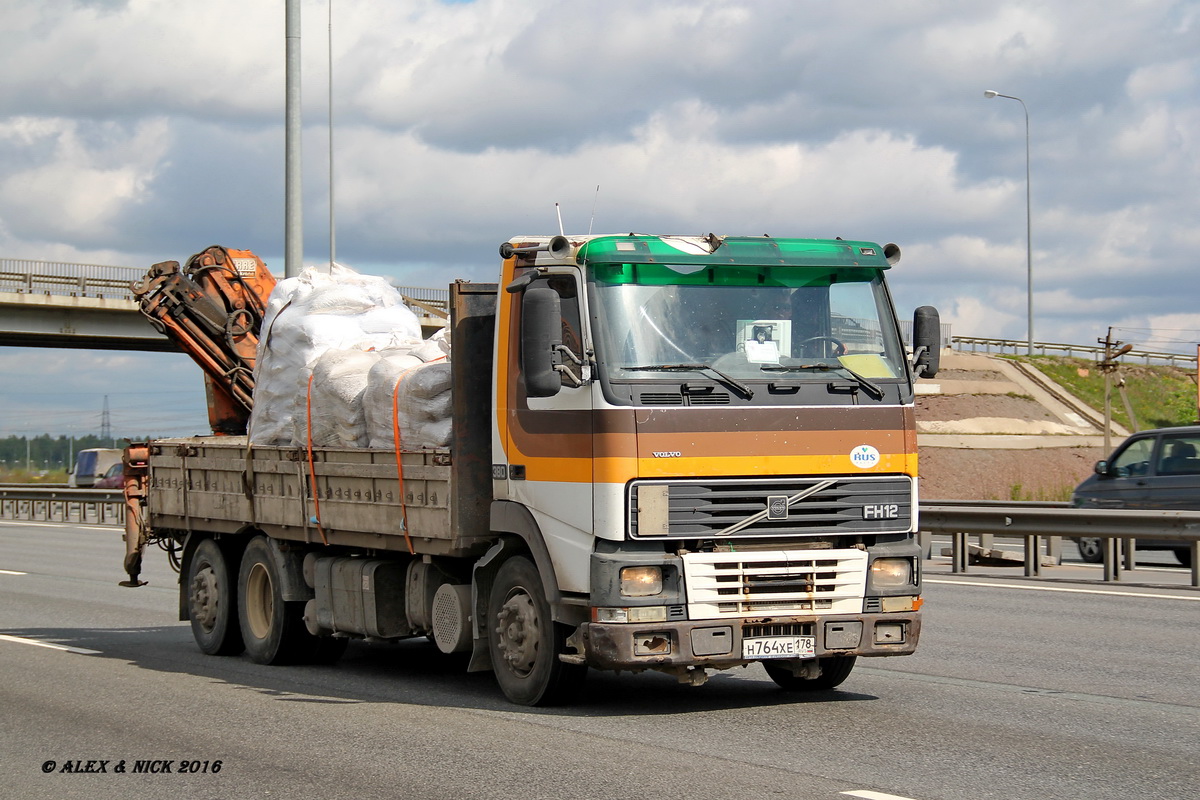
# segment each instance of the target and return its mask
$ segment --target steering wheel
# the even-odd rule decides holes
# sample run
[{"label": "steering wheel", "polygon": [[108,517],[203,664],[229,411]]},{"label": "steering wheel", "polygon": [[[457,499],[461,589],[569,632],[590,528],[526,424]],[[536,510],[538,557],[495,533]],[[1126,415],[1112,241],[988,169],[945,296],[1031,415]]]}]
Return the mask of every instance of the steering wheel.
[{"label": "steering wheel", "polygon": [[844,344],[839,340],[831,336],[825,335],[818,335],[803,340],[797,343],[797,348],[802,349],[805,344],[818,341],[826,341],[830,342],[834,345],[833,350],[833,356],[838,357],[845,355],[847,350]]}]

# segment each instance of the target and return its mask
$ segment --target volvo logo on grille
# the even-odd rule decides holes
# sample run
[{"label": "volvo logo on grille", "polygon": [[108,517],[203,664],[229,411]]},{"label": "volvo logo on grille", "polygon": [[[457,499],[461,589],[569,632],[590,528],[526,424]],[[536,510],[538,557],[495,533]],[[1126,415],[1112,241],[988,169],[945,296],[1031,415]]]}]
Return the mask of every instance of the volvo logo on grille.
[{"label": "volvo logo on grille", "polygon": [[772,520],[785,520],[788,518],[789,500],[788,496],[784,495],[772,495],[767,497],[767,519]]}]

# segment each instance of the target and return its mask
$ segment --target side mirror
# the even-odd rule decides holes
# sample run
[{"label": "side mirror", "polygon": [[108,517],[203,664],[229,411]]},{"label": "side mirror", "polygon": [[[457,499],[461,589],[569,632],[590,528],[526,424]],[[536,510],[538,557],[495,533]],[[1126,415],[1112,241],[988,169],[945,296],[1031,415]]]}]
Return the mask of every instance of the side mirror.
[{"label": "side mirror", "polygon": [[529,288],[524,291],[522,303],[521,342],[521,361],[527,397],[552,397],[559,393],[562,383],[554,364],[555,348],[562,344],[561,299],[557,292],[549,287],[543,285]]},{"label": "side mirror", "polygon": [[1094,469],[1096,474],[1105,477],[1109,475],[1109,465],[1107,461],[1103,460],[1096,462]]},{"label": "side mirror", "polygon": [[915,309],[913,325],[914,371],[917,377],[931,378],[935,376],[940,366],[941,333],[940,318],[937,309],[931,306],[923,306]]}]

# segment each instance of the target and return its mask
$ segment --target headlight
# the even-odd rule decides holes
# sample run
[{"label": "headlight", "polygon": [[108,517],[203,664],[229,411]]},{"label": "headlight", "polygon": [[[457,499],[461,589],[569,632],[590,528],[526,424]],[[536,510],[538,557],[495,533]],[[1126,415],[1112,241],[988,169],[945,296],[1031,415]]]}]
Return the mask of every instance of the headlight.
[{"label": "headlight", "polygon": [[625,567],[620,570],[621,595],[628,597],[642,597],[653,596],[661,593],[663,588],[663,581],[662,568],[657,566],[640,566],[636,567]]},{"label": "headlight", "polygon": [[642,606],[625,608],[599,607],[592,609],[592,621],[602,623],[634,623],[667,622],[667,606]]},{"label": "headlight", "polygon": [[912,583],[912,564],[910,559],[890,558],[883,558],[872,561],[871,568],[872,585],[877,587],[888,586],[897,586],[908,585]]}]

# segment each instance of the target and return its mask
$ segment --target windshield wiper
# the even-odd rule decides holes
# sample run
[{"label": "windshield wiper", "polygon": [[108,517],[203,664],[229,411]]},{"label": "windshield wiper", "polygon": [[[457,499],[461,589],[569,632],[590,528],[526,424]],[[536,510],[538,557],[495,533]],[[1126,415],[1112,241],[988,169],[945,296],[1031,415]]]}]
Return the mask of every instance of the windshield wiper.
[{"label": "windshield wiper", "polygon": [[747,399],[752,399],[754,390],[723,372],[707,364],[697,363],[694,364],[676,364],[646,365],[626,367],[624,368],[631,371],[684,371],[693,372],[706,370],[715,374],[725,383],[740,393]]},{"label": "windshield wiper", "polygon": [[882,400],[886,394],[882,388],[868,379],[842,364],[834,365],[818,362],[816,363],[787,366],[763,366],[760,370],[768,372],[795,372],[812,370],[817,371],[832,371],[837,370],[845,373],[855,380],[860,387],[877,400]]}]

